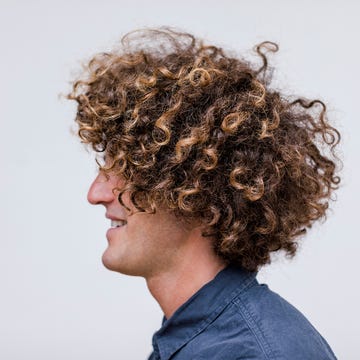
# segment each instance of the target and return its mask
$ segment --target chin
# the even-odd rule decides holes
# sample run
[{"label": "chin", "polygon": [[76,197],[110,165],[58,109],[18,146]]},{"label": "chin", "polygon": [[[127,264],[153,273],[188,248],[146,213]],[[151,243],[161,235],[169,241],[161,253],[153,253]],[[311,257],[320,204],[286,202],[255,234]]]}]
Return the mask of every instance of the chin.
[{"label": "chin", "polygon": [[103,264],[108,270],[120,273],[125,275],[136,276],[143,276],[141,270],[137,267],[128,263],[127,264],[122,261],[118,258],[117,258],[105,251],[102,257],[102,262]]},{"label": "chin", "polygon": [[109,270],[114,271],[118,271],[119,273],[119,261],[108,249],[103,253],[102,258],[102,262],[105,267]]}]

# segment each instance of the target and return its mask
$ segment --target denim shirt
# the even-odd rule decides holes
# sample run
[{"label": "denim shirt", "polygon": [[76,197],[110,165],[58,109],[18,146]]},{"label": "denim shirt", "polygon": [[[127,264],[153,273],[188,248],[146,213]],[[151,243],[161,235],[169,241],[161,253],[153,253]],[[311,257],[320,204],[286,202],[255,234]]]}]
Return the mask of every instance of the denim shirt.
[{"label": "denim shirt", "polygon": [[233,267],[228,267],[223,270],[211,281],[205,285],[185,303],[168,319],[164,318],[162,326],[153,336],[153,351],[148,360],[209,360],[213,359],[220,360],[250,359],[255,360],[325,360],[336,359],[335,355],[326,341],[304,316],[301,312],[272,290],[265,284],[259,284],[256,278],[257,272],[248,272],[242,269]]}]

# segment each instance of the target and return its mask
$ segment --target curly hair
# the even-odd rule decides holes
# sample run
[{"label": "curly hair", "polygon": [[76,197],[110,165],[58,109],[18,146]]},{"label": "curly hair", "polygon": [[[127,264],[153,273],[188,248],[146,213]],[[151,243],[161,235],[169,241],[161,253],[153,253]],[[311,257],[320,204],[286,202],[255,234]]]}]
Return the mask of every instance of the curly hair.
[{"label": "curly hair", "polygon": [[270,88],[271,75],[269,71],[267,52],[277,52],[277,44],[265,41],[255,47],[262,64],[259,68],[243,59],[225,54],[223,48],[207,45],[192,35],[167,28],[134,31],[124,36],[118,49],[95,55],[87,65],[85,73],[74,83],[68,98],[77,101],[77,120],[79,137],[97,152],[104,154],[109,161],[98,164],[101,171],[122,175],[127,185],[120,190],[119,201],[125,191],[129,191],[133,203],[138,211],[155,212],[159,206],[164,206],[183,219],[200,220],[205,229],[203,236],[212,236],[214,250],[227,263],[253,271],[271,262],[271,253],[281,249],[289,259],[294,256],[298,247],[298,240],[317,219],[324,218],[332,192],[340,182],[339,176],[335,175],[340,161],[334,150],[340,139],[340,133],[328,122],[325,105],[322,101],[288,96]]}]

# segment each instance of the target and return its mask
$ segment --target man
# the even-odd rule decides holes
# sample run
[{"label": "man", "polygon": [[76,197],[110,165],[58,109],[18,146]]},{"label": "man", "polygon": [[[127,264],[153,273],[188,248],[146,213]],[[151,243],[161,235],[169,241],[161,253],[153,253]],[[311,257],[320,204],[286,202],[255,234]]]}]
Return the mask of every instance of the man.
[{"label": "man", "polygon": [[111,226],[106,235],[109,243],[101,259],[107,268],[124,274],[144,277],[150,291],[164,312],[163,327],[153,335],[153,352],[149,359],[228,359],[336,359],[326,341],[300,312],[264,284],[258,284],[256,277],[259,268],[269,263],[271,252],[282,250],[289,256],[294,256],[298,239],[314,221],[324,217],[332,191],[340,181],[336,173],[334,148],[340,140],[339,132],[327,122],[325,105],[319,100],[310,101],[303,98],[289,98],[270,88],[266,51],[277,51],[277,45],[266,41],[255,48],[262,61],[262,66],[258,67],[244,60],[229,56],[219,47],[206,46],[191,35],[167,29],[132,32],[123,38],[121,49],[97,55],[90,61],[85,76],[75,82],[69,98],[78,101],[77,120],[80,139],[104,156],[98,158],[99,172],[88,193],[89,203],[104,205]]}]

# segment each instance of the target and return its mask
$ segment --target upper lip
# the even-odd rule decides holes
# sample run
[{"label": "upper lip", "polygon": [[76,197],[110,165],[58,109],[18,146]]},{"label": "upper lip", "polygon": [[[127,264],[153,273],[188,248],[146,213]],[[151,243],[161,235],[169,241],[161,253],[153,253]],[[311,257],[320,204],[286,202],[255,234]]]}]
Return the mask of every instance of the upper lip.
[{"label": "upper lip", "polygon": [[126,221],[126,219],[120,217],[116,217],[110,214],[106,214],[105,217],[108,219],[115,221]]}]

